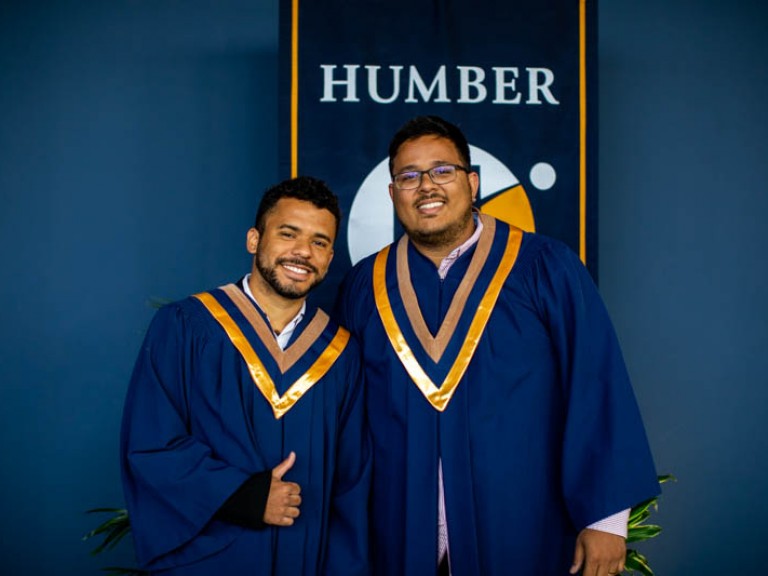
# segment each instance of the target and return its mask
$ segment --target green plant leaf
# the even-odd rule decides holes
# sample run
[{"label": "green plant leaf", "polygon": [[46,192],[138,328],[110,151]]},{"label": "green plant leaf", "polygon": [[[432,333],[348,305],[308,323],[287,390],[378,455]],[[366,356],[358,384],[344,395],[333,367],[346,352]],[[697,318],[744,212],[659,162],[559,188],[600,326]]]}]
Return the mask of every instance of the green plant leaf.
[{"label": "green plant leaf", "polygon": [[676,482],[678,478],[670,474],[666,474],[668,475],[659,476],[657,481],[661,484],[663,484],[670,481]]},{"label": "green plant leaf", "polygon": [[[659,525],[645,524],[653,512],[658,511],[658,497],[653,497],[632,507],[628,523],[627,543],[643,541],[658,536],[662,529]],[[632,549],[628,549],[626,560],[626,573],[639,573],[645,576],[654,576],[645,556]],[[661,484],[677,480],[672,474],[667,475],[657,476],[657,481]]]},{"label": "green plant leaf", "polygon": [[640,513],[630,517],[628,524],[629,528],[639,525],[650,517],[651,513],[649,510],[645,510]]},{"label": "green plant leaf", "polygon": [[638,572],[644,576],[653,576],[654,574],[648,563],[648,562],[645,556],[633,549],[628,549],[625,562],[625,573],[629,572],[630,573]]},{"label": "green plant leaf", "polygon": [[627,542],[635,542],[650,539],[656,537],[661,532],[662,528],[657,525],[642,525],[644,526],[635,527],[628,531]]},{"label": "green plant leaf", "polygon": [[633,506],[630,512],[630,516],[629,521],[630,525],[639,522],[639,518],[645,515],[649,515],[652,506],[655,511],[657,508],[657,498],[655,497],[650,499]]},{"label": "green plant leaf", "polygon": [[126,509],[114,508],[97,508],[86,511],[89,513],[111,513],[115,515],[111,518],[110,518],[93,530],[84,536],[83,539],[86,539],[109,529],[114,524],[128,523],[128,515]]},{"label": "green plant leaf", "polygon": [[129,533],[130,527],[126,525],[115,529],[108,534],[99,546],[90,553],[94,555],[98,554],[105,550],[111,550]]},{"label": "green plant leaf", "polygon": [[83,536],[82,539],[84,541],[97,536],[104,536],[102,542],[91,551],[91,555],[96,555],[106,550],[114,548],[130,531],[130,521],[126,510],[118,508],[98,508],[87,511],[90,513],[111,513],[115,515],[107,520]]},{"label": "green plant leaf", "polygon": [[82,537],[83,541],[104,533],[123,529],[127,526],[130,526],[127,517],[116,517],[106,521]]}]

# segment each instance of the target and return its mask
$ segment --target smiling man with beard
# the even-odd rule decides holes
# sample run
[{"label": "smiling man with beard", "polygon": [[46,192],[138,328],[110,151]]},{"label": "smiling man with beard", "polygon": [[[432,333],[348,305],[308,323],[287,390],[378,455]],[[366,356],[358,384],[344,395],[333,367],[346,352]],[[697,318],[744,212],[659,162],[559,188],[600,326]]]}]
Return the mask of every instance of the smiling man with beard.
[{"label": "smiling man with beard", "polygon": [[390,198],[405,233],[400,239],[358,263],[345,279],[337,309],[341,320],[362,343],[367,415],[372,440],[371,547],[374,576],[563,576],[580,572],[587,576],[610,576],[623,571],[629,507],[658,493],[659,488],[644,429],[611,322],[589,274],[573,252],[558,241],[521,230],[473,210],[481,177],[472,167],[468,142],[458,127],[434,115],[410,119],[389,143]]},{"label": "smiling man with beard", "polygon": [[326,277],[341,216],[336,198],[322,181],[302,176],[279,184],[266,191],[245,244],[253,257],[252,271],[238,282],[167,305],[158,312],[149,329],[136,364],[125,404],[121,442],[123,481],[137,558],[142,568],[163,576],[196,576],[252,574],[287,575],[362,575],[368,573],[366,513],[370,468],[369,449],[363,419],[359,349],[354,339],[319,309],[308,306],[305,296]]}]

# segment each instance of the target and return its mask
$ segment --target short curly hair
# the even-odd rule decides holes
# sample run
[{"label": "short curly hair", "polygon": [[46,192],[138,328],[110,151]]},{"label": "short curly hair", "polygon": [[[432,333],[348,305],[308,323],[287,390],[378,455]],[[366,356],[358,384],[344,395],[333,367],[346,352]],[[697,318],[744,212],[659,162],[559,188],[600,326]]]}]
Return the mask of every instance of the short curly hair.
[{"label": "short curly hair", "polygon": [[263,195],[256,214],[254,227],[261,235],[264,231],[266,216],[275,206],[281,198],[290,198],[309,202],[320,209],[325,209],[332,213],[335,218],[337,236],[342,216],[337,197],[323,181],[309,176],[301,176],[285,180],[267,189]]},{"label": "short curly hair", "polygon": [[428,116],[418,116],[411,119],[404,124],[393,137],[389,145],[389,169],[392,176],[394,160],[400,148],[406,142],[424,136],[436,136],[448,139],[454,144],[462,162],[466,168],[471,167],[469,143],[459,127],[438,116],[430,115]]}]

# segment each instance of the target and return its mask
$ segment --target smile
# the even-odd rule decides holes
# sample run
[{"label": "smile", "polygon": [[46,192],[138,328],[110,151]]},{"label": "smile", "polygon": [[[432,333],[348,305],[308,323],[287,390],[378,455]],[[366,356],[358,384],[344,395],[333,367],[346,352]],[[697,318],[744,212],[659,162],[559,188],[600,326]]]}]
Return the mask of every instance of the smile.
[{"label": "smile", "polygon": [[445,205],[446,200],[437,196],[433,196],[429,198],[423,198],[415,203],[415,207],[418,211],[429,214],[433,213],[437,211]]},{"label": "smile", "polygon": [[318,273],[317,269],[312,265],[307,262],[299,260],[285,258],[287,259],[281,259],[277,261],[277,265],[281,266],[285,271],[289,278],[296,280],[302,280],[306,279],[308,275],[313,273],[316,274]]},{"label": "smile", "polygon": [[292,265],[287,264],[283,264],[283,267],[287,270],[296,274],[301,275],[307,275],[309,272],[309,270]]},{"label": "smile", "polygon": [[423,204],[419,205],[419,209],[426,210],[436,208],[441,206],[445,203],[441,201],[432,201],[434,202],[430,202]]}]

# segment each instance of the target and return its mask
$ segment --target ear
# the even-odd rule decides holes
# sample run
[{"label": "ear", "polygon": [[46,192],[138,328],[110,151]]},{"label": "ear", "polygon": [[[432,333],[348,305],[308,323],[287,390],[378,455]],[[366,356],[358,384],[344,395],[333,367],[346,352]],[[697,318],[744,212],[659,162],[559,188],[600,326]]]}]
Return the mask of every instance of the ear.
[{"label": "ear", "polygon": [[393,183],[390,183],[388,187],[389,191],[389,195],[391,200],[394,201],[393,194],[394,196]]},{"label": "ear", "polygon": [[477,172],[470,172],[468,175],[468,179],[471,191],[472,199],[473,204],[476,200],[479,187],[479,176]]},{"label": "ear", "polygon": [[257,249],[259,241],[259,232],[254,228],[250,228],[247,233],[246,241],[246,245],[247,251],[251,254],[256,254]]}]

